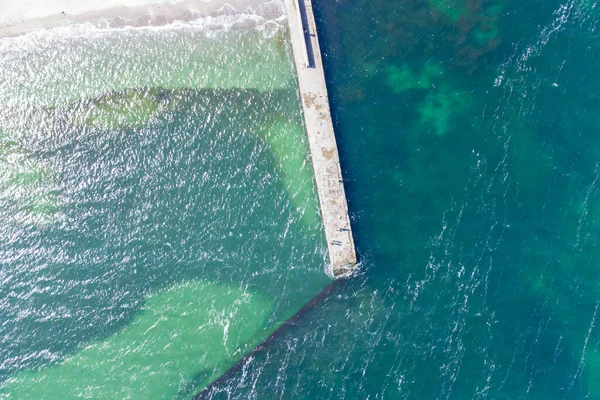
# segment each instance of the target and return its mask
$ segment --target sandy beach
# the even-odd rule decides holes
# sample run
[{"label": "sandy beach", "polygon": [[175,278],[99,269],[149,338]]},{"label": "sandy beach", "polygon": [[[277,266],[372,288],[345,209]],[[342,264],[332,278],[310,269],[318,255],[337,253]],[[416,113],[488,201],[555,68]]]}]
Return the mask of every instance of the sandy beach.
[{"label": "sandy beach", "polygon": [[253,6],[265,3],[265,0],[127,0],[54,0],[50,1],[38,0],[25,0],[16,2],[3,0],[0,3],[0,36],[14,36],[38,29],[47,29],[67,25],[73,23],[101,23],[116,27],[128,25],[133,26],[158,26],[167,24],[176,20],[191,20],[201,16],[215,15],[221,13],[233,13],[244,12]]}]

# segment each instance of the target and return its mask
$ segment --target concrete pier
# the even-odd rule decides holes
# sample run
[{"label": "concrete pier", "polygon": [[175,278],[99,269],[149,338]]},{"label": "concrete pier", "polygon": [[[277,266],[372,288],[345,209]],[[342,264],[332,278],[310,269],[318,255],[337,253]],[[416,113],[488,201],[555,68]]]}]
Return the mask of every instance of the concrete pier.
[{"label": "concrete pier", "polygon": [[332,123],[321,55],[311,0],[285,0],[292,44],[306,128],[319,198],[333,275],[339,276],[351,271],[356,265],[357,260],[340,166],[337,146]]}]

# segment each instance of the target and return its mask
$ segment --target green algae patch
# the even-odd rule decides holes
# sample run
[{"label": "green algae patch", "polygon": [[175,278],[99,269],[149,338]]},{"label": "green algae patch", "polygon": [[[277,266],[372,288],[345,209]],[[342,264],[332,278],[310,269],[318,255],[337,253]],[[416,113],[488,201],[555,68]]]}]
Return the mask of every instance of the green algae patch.
[{"label": "green algae patch", "polygon": [[474,39],[478,44],[483,45],[498,40],[500,36],[499,20],[503,9],[503,4],[499,2],[496,4],[492,4],[482,13],[478,15],[479,19],[478,20],[479,22],[472,32]]},{"label": "green algae patch", "polygon": [[423,66],[421,71],[417,72],[405,65],[399,68],[399,67],[392,65],[386,68],[386,72],[388,85],[390,86],[395,93],[401,93],[413,89],[426,89],[430,88],[443,79],[444,75],[444,71],[438,64],[432,63],[428,63]]},{"label": "green algae patch", "polygon": [[417,111],[423,124],[438,135],[444,135],[450,130],[453,118],[465,112],[469,106],[471,100],[467,94],[449,85],[444,70],[436,63],[427,63],[419,70],[415,70],[405,65],[401,67],[391,66],[386,69],[386,79],[389,86],[395,93],[401,94],[411,91],[416,91],[420,98],[417,102]]},{"label": "green algae patch", "polygon": [[430,92],[419,106],[418,111],[423,123],[427,125],[439,136],[444,135],[450,130],[452,119],[455,115],[464,112],[467,108],[469,99],[461,91],[454,91],[446,86],[442,86],[439,90],[434,90]]},{"label": "green algae patch", "polygon": [[275,161],[275,168],[279,172],[289,198],[301,219],[301,222],[306,229],[313,229],[319,226],[319,211],[315,202],[316,193],[313,169],[309,159],[305,135],[302,125],[296,123],[278,122],[271,128],[260,133],[267,143]]},{"label": "green algae patch", "polygon": [[453,22],[455,22],[467,15],[468,9],[466,5],[464,0],[429,0],[430,8],[435,11],[440,13]]},{"label": "green algae patch", "polygon": [[72,399],[77,398],[112,399],[171,399],[201,389],[210,383],[267,336],[264,325],[273,308],[273,303],[265,297],[239,288],[212,283],[189,281],[148,297],[144,310],[134,317],[132,323],[117,334],[92,344],[57,364],[37,371],[24,371],[9,379],[0,386],[0,394],[16,398]]}]

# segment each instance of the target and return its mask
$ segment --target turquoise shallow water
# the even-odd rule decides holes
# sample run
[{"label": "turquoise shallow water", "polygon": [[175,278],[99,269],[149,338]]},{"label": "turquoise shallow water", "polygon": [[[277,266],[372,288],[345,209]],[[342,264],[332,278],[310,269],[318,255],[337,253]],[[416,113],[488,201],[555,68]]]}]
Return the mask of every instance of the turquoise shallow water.
[{"label": "turquoise shallow water", "polygon": [[106,29],[84,24],[0,40],[0,377],[0,399],[140,399],[188,398],[212,381],[263,340],[331,281],[324,271],[326,248],[308,156],[286,27],[277,3],[271,3],[267,16],[223,16],[158,28]]},{"label": "turquoise shallow water", "polygon": [[318,25],[355,234],[363,265],[360,275],[345,281],[280,336],[203,396],[210,398],[437,399],[600,399],[600,255],[597,244],[600,224],[599,149],[599,10],[597,2],[580,0],[508,1],[370,1],[316,2]]}]

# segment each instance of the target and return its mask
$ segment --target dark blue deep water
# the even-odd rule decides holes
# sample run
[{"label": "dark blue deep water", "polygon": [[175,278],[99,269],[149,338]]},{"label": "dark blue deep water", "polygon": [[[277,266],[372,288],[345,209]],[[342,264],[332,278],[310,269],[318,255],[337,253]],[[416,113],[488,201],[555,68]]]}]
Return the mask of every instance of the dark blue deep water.
[{"label": "dark blue deep water", "polygon": [[598,244],[600,229],[600,58],[599,5],[593,0],[532,1],[440,0],[315,1],[320,38],[356,239],[363,266],[360,274],[343,282],[268,344],[212,388],[210,398],[360,399],[600,399],[600,251]]}]

